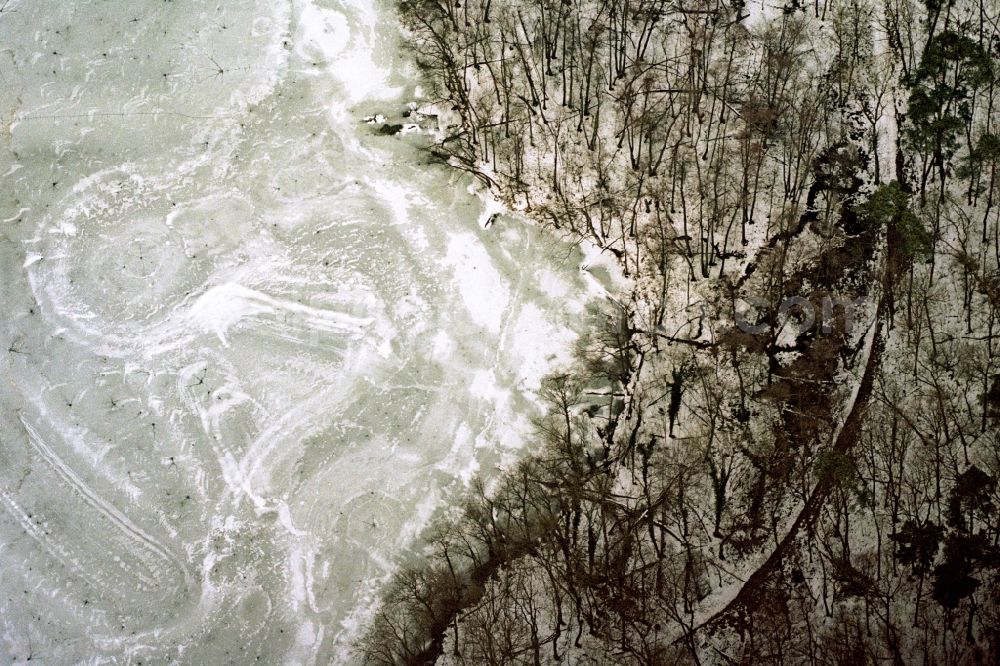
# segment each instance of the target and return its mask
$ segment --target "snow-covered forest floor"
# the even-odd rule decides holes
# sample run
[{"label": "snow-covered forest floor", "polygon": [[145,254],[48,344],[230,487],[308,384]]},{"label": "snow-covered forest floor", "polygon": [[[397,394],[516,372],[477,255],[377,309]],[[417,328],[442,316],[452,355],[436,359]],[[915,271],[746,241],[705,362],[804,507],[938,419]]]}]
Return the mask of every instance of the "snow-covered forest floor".
[{"label": "snow-covered forest floor", "polygon": [[616,260],[625,279],[606,324],[580,343],[576,370],[546,381],[549,414],[536,425],[542,449],[489,488],[477,486],[464,507],[427,534],[427,561],[401,569],[360,647],[368,663],[511,664],[861,663],[1000,663],[1000,495],[1000,359],[997,352],[1000,305],[1000,243],[996,203],[1000,144],[995,107],[1000,63],[1000,4],[986,0],[833,0],[799,3],[639,0],[465,0],[403,0],[400,5],[435,100],[422,111],[438,117],[440,154],[489,183],[500,201]]}]

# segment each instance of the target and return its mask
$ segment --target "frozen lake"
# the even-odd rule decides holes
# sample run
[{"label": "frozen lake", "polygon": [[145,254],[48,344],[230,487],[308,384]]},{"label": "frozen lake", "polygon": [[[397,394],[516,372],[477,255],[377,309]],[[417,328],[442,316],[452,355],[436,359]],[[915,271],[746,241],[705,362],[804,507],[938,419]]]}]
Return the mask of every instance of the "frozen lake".
[{"label": "frozen lake", "polygon": [[419,134],[380,136],[360,119],[373,113],[398,116],[414,96],[412,65],[397,52],[398,32],[388,2],[200,2],[196,0],[0,0],[0,334],[0,662],[41,662],[324,663],[344,661],[352,631],[393,559],[413,538],[433,510],[473,474],[514,456],[536,410],[532,392],[544,373],[567,356],[588,292],[574,251],[528,226],[505,220],[483,230],[484,205],[468,191],[472,180],[428,161]]}]

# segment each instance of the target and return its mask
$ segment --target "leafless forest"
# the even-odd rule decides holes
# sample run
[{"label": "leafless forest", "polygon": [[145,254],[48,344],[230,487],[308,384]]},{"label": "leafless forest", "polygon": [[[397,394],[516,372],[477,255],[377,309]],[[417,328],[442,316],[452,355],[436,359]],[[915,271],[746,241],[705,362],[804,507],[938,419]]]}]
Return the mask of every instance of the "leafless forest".
[{"label": "leafless forest", "polygon": [[488,489],[477,485],[459,512],[442,518],[426,539],[426,559],[401,568],[358,649],[368,664],[1000,664],[1000,250],[1000,113],[1000,4],[993,0],[835,0],[755,2],[693,0],[402,0],[400,6],[445,132],[434,151],[489,183],[498,197],[542,224],[611,252],[635,285],[599,317],[572,373],[548,379],[543,392],[550,412],[537,423],[537,451]]}]

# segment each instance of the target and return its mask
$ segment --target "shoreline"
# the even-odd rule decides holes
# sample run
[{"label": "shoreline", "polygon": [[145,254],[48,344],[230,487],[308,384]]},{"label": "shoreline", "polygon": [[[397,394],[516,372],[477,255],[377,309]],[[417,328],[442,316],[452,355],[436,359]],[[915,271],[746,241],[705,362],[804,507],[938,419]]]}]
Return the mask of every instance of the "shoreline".
[{"label": "shoreline", "polygon": [[[938,65],[885,32],[900,29],[900,14],[868,4],[775,7],[649,8],[618,19],[619,4],[585,0],[526,8],[471,1],[456,7],[406,0],[399,3],[422,74],[439,100],[439,154],[488,185],[509,209],[615,257],[627,282],[620,297],[606,294],[624,316],[593,332],[574,374],[549,378],[550,415],[538,427],[545,446],[507,475],[503,488],[471,499],[464,516],[436,527],[436,547],[424,568],[408,570],[370,630],[362,649],[374,663],[464,664],[489,650],[521,650],[538,664],[565,659],[629,654],[636,662],[762,659],[769,649],[815,651],[857,622],[874,623],[870,607],[885,608],[864,649],[898,661],[906,653],[937,659],[926,635],[958,637],[948,623],[955,606],[968,610],[967,655],[990,636],[980,587],[1000,585],[984,560],[942,546],[966,538],[966,524],[942,516],[973,476],[988,490],[1000,475],[986,433],[996,299],[988,287],[964,288],[961,306],[950,274],[985,285],[1000,231],[987,223],[994,195],[982,205],[981,173],[952,167],[978,159],[972,136],[992,119],[970,111],[953,162],[931,153],[923,76]],[[962,439],[963,464],[947,470],[940,456],[959,456],[953,442],[935,449],[936,496],[908,509],[902,529],[899,478],[920,478],[923,463],[905,449],[883,464],[880,457],[901,431],[925,444],[923,400],[936,405],[944,426],[982,434]],[[913,358],[912,380],[939,386],[942,344],[957,352],[957,311],[979,335],[974,371],[948,366],[949,388],[929,397],[895,375]],[[905,31],[929,30],[928,45],[965,39],[966,55],[945,55],[982,67],[989,89],[955,85],[955,99],[994,97],[984,42],[941,27],[936,13],[924,23],[909,15]],[[903,545],[932,539],[930,558],[906,577]],[[982,217],[980,261],[953,250],[971,244],[967,221]],[[946,590],[958,567],[976,565],[977,577],[953,597]],[[911,614],[926,638],[893,619]],[[597,392],[608,399],[597,409],[580,396]],[[495,638],[491,626],[509,622],[508,634]],[[933,287],[938,300],[921,302],[921,290]],[[937,587],[929,595],[923,578],[934,575]],[[893,422],[890,444],[878,428]],[[864,599],[864,619],[852,600]]]}]

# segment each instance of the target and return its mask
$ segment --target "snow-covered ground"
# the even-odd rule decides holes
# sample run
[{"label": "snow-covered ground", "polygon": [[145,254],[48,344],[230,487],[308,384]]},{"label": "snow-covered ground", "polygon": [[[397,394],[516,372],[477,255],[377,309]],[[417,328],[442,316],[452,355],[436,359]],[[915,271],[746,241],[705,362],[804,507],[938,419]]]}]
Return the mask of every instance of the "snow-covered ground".
[{"label": "snow-covered ground", "polygon": [[488,472],[518,447],[535,410],[532,392],[545,372],[566,359],[592,286],[581,276],[579,252],[506,217],[483,230],[484,204],[469,191],[472,181],[427,160],[417,135],[380,136],[361,118],[380,113],[397,117],[413,97],[413,67],[400,55],[390,5],[362,0],[335,2],[11,1],[0,5],[0,307],[0,661],[86,662],[319,663],[343,660],[354,627],[392,561],[443,499],[476,470]]}]

